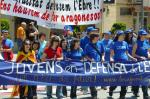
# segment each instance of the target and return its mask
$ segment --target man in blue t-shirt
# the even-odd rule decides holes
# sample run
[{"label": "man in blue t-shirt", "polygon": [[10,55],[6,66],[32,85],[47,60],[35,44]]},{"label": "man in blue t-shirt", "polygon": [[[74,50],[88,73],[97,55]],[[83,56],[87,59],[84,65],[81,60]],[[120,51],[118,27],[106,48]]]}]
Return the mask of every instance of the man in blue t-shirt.
[{"label": "man in blue t-shirt", "polygon": [[86,45],[90,42],[90,34],[91,34],[99,30],[96,29],[92,26],[91,26],[86,29],[87,35],[88,36],[86,36],[82,38],[81,37],[80,44],[81,48],[84,49]]},{"label": "man in blue t-shirt", "polygon": [[[104,49],[101,43],[97,42],[99,41],[99,34],[97,33],[92,33],[90,36],[90,41],[85,47],[84,52],[86,57],[88,61],[93,62],[97,62],[104,61],[103,52],[104,54]],[[95,87],[90,87],[91,91],[92,99],[97,99],[97,91]]]}]

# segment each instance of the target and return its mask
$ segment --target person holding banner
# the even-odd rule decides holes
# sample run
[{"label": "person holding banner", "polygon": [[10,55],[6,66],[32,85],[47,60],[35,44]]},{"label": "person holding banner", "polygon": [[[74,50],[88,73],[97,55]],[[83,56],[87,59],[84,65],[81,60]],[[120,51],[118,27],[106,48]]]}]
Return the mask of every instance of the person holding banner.
[{"label": "person holding banner", "polygon": [[[20,50],[17,55],[16,63],[19,63],[32,64],[37,62],[35,54],[36,53],[32,50],[31,43],[30,41],[26,39],[27,40],[24,40],[23,44]],[[17,96],[18,94],[20,95],[19,98],[22,99],[27,99],[25,98],[30,99],[37,99],[37,97],[35,93],[36,93],[36,86],[30,86],[32,85],[28,86],[29,85],[22,86],[24,85],[18,86],[19,85],[15,86],[14,85],[13,91],[11,95],[11,97]]]},{"label": "person holding banner", "polygon": [[[138,38],[136,43],[133,47],[133,50],[132,55],[138,59],[139,61],[143,61],[149,59],[150,59],[150,47],[149,42],[146,38],[146,37],[148,33],[147,34],[146,30],[140,29],[142,30],[139,30],[138,34]],[[148,90],[148,86],[142,86],[143,95],[143,99],[149,99]],[[137,97],[138,97],[139,87],[141,86],[134,86],[133,89],[133,94]]]},{"label": "person holding banner", "polygon": [[[104,32],[103,35],[103,40],[102,38],[101,42],[104,47],[105,58],[104,56],[105,59],[105,62],[110,62],[110,48],[113,41],[114,40],[110,39],[111,35],[111,33],[109,30],[108,32]],[[107,90],[107,87],[102,87],[102,89]]]},{"label": "person holding banner", "polygon": [[[68,58],[72,60],[78,61],[83,60],[84,56],[84,52],[83,51],[81,47],[80,49],[80,40],[78,39],[74,39],[71,43],[70,49],[70,53],[69,51],[67,57]],[[77,86],[71,86],[71,91],[70,95],[71,99],[77,99],[76,90],[77,92]]]},{"label": "person holding banner", "polygon": [[[129,61],[129,58],[135,61],[137,60],[129,54],[128,51],[129,50],[127,42],[123,41],[125,40],[125,36],[124,31],[120,30],[119,30],[116,32],[117,34],[111,47],[110,61],[112,62],[116,61],[114,62],[124,62]],[[127,92],[127,86],[121,86],[120,99],[125,99],[125,96]],[[109,89],[109,96],[112,97],[113,93],[113,92],[116,88],[118,86],[111,86]]]},{"label": "person holding banner", "polygon": [[[43,56],[41,60],[44,62],[48,60],[63,60],[63,52],[61,47],[59,47],[60,38],[57,36],[53,36],[50,41],[49,47],[44,50]],[[56,93],[56,95],[58,99],[62,99],[64,97],[62,92],[62,88],[64,87],[61,86],[57,86]],[[53,98],[52,95],[52,86],[47,86],[47,97],[48,99],[52,99]]]},{"label": "person holding banner", "polygon": [[[67,58],[67,54],[69,50],[68,49],[67,41],[64,37],[64,39],[62,39],[60,43],[60,47],[62,48],[63,52],[63,59],[66,60]],[[67,97],[67,87],[65,86],[63,86],[63,95]]]},{"label": "person holding banner", "polygon": [[[90,41],[85,47],[84,51],[86,59],[91,62],[97,62],[104,61],[104,48],[102,44],[98,42],[99,40],[99,34],[95,32],[99,30],[93,28],[93,29],[90,31],[94,33],[90,34]],[[96,87],[90,87],[92,99],[98,99],[97,94],[97,92]]]}]

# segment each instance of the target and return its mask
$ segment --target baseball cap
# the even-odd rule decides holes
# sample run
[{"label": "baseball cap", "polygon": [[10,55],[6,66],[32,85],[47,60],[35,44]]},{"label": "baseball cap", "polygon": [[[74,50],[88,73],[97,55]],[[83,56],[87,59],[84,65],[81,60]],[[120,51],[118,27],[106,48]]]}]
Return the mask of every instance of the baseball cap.
[{"label": "baseball cap", "polygon": [[0,32],[4,33],[8,33],[8,30],[3,30]]},{"label": "baseball cap", "polygon": [[118,35],[120,35],[124,34],[124,31],[123,30],[119,30],[115,33]]},{"label": "baseball cap", "polygon": [[149,34],[145,31],[147,30],[142,29],[138,31],[138,34],[141,35],[146,35]]},{"label": "baseball cap", "polygon": [[125,31],[126,34],[131,33],[134,31],[131,29],[129,29]]},{"label": "baseball cap", "polygon": [[111,35],[111,32],[109,31],[107,31],[102,34],[106,34]]},{"label": "baseball cap", "polygon": [[89,33],[93,31],[97,31],[99,29],[97,29],[92,26],[91,27],[87,27],[86,32]]}]

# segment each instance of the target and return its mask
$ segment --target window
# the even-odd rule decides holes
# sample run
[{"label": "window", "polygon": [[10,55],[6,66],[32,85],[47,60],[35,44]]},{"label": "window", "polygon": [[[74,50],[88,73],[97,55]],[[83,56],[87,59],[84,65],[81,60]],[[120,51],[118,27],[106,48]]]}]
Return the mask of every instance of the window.
[{"label": "window", "polygon": [[104,3],[115,3],[115,0],[104,0]]},{"label": "window", "polygon": [[120,7],[120,15],[132,15],[132,11],[131,8],[122,7],[121,9]]}]

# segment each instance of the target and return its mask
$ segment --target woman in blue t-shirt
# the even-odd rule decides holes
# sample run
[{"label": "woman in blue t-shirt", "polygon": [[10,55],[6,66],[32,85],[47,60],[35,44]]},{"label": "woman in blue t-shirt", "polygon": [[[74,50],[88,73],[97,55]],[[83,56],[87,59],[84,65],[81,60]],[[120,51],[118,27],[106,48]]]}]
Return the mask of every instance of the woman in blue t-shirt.
[{"label": "woman in blue t-shirt", "polygon": [[[72,60],[79,61],[83,59],[84,55],[84,53],[81,47],[80,46],[80,40],[78,39],[74,39],[71,43],[70,49],[70,53],[69,51],[67,57]],[[71,94],[70,95],[71,99],[76,99],[77,97],[76,93],[77,87],[78,86],[71,86]]]},{"label": "woman in blue t-shirt", "polygon": [[106,62],[109,62],[110,60],[110,48],[113,41],[111,38],[110,40],[111,32],[104,32],[104,35],[102,41],[101,39],[102,46],[103,44],[105,56],[104,57]]},{"label": "woman in blue t-shirt", "polygon": [[[118,33],[117,34],[111,47],[111,50],[110,61],[120,62],[124,62],[128,61],[128,57],[133,60],[136,61],[136,59],[131,56],[128,52],[129,49],[128,46],[127,42],[124,41],[125,37],[124,31],[120,30],[116,32]],[[120,99],[125,99],[126,91],[127,93],[127,86],[121,86]],[[109,90],[109,95],[112,96],[113,94],[113,92],[116,88],[116,86],[111,86]]]},{"label": "woman in blue t-shirt", "polygon": [[[138,59],[140,61],[141,60],[142,61],[146,60],[150,58],[150,54],[149,51],[150,53],[150,48],[148,40],[146,38],[147,32],[146,31],[142,29],[143,30],[139,30],[138,35],[137,43],[133,46],[133,50],[132,55]],[[146,86],[142,86],[143,95],[143,99],[149,99],[148,96],[148,87]],[[137,98],[139,95],[138,96],[139,86],[134,86],[133,89],[133,93]]]},{"label": "woman in blue t-shirt", "polygon": [[[64,39],[62,39],[60,43],[60,47],[62,48],[63,52],[63,59],[66,60],[68,51],[67,41],[64,37]],[[63,86],[63,91],[62,91],[64,96],[68,97],[67,96],[67,87],[65,86]]]}]

